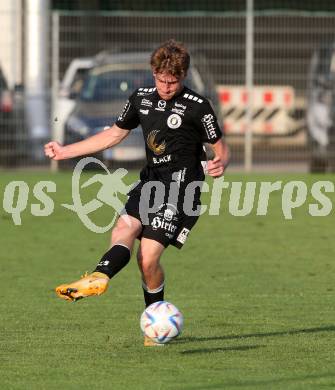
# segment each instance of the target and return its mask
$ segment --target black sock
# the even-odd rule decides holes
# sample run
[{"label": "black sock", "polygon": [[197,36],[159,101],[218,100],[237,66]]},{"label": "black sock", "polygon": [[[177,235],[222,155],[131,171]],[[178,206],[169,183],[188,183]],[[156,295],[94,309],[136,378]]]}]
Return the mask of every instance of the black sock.
[{"label": "black sock", "polygon": [[104,254],[102,258],[98,264],[94,272],[100,272],[106,274],[110,279],[115,275],[123,268],[127,265],[129,261],[131,256],[129,248],[125,246],[120,244],[116,244]]},{"label": "black sock", "polygon": [[155,289],[151,290],[143,283],[142,285],[143,289],[145,303],[146,307],[147,307],[153,303],[164,300],[164,283],[163,281],[162,285]]}]

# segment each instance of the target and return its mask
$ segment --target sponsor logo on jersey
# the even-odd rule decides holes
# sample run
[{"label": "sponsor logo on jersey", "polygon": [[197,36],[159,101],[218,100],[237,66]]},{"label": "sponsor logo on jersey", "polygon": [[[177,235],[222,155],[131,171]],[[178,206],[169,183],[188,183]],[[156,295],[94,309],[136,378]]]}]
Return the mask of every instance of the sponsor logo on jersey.
[{"label": "sponsor logo on jersey", "polygon": [[130,107],[130,103],[128,99],[123,109],[118,118],[119,121],[123,121]]},{"label": "sponsor logo on jersey", "polygon": [[175,106],[175,107],[183,110],[186,110],[187,106],[183,105],[184,104],[178,103],[176,101]]},{"label": "sponsor logo on jersey", "polygon": [[153,162],[156,166],[156,164],[160,164],[164,163],[171,162],[171,157],[173,156],[169,155],[165,155],[167,156],[159,157],[153,157]]},{"label": "sponsor logo on jersey", "polygon": [[165,230],[168,233],[165,235],[172,239],[174,233],[177,229],[178,215],[177,217],[178,212],[176,209],[176,207],[171,204],[167,203],[167,204],[163,203],[160,207],[155,217],[151,223],[151,225],[154,230],[161,229]]},{"label": "sponsor logo on jersey", "polygon": [[151,224],[152,228],[156,230],[159,229],[163,229],[168,231],[169,232],[174,233],[176,230],[177,228],[178,227],[171,222],[168,222],[158,216],[154,218]]},{"label": "sponsor logo on jersey", "polygon": [[143,110],[145,109],[140,109],[140,113],[142,113],[144,115],[148,115],[149,111],[149,109]]},{"label": "sponsor logo on jersey", "polygon": [[189,229],[185,228],[183,228],[181,232],[179,234],[177,238],[177,241],[181,243],[182,244],[184,244],[187,238],[190,231]]},{"label": "sponsor logo on jersey", "polygon": [[153,103],[149,100],[144,98],[141,100],[141,105],[149,107],[152,107]]},{"label": "sponsor logo on jersey", "polygon": [[165,212],[164,210],[164,215],[163,215],[165,220],[169,221],[168,222],[172,221],[173,218],[175,213],[174,212],[172,209],[166,208]]},{"label": "sponsor logo on jersey", "polygon": [[171,109],[171,111],[182,116],[184,115],[184,110],[180,109],[174,107],[174,108]]},{"label": "sponsor logo on jersey", "polygon": [[184,116],[185,113],[184,112],[187,108],[187,106],[177,102],[175,102],[175,106],[171,109],[171,111],[179,115]]},{"label": "sponsor logo on jersey", "polygon": [[156,108],[154,109],[160,111],[165,111],[166,105],[166,101],[164,100],[159,100]]},{"label": "sponsor logo on jersey", "polygon": [[173,220],[176,221],[178,220],[177,213],[178,215],[178,211],[176,207],[176,206],[171,203],[164,203],[160,205],[158,209],[157,215],[162,216],[169,221]]},{"label": "sponsor logo on jersey", "polygon": [[168,127],[172,129],[176,129],[179,128],[182,122],[182,120],[180,116],[178,114],[174,113],[175,114],[172,114],[168,117],[167,122]]},{"label": "sponsor logo on jersey", "polygon": [[205,114],[201,120],[206,131],[208,139],[214,139],[216,136],[216,131],[214,123],[215,123],[215,119],[213,115],[211,114]]},{"label": "sponsor logo on jersey", "polygon": [[156,138],[157,134],[161,131],[157,130],[154,130],[150,132],[147,137],[147,144],[150,150],[154,152],[155,155],[160,155],[164,153],[165,152],[166,144],[165,140],[162,141],[164,142],[158,143],[156,140]]}]

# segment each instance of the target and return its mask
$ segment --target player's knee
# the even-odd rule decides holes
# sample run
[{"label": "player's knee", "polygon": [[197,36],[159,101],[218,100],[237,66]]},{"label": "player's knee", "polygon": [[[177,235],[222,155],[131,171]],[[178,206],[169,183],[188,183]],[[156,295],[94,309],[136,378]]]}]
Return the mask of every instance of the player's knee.
[{"label": "player's knee", "polygon": [[139,267],[143,275],[148,275],[152,274],[156,270],[159,265],[160,256],[153,250],[150,248],[140,248],[137,254],[137,259]]},{"label": "player's knee", "polygon": [[149,277],[154,273],[156,272],[157,268],[158,266],[159,268],[158,261],[147,261],[144,259],[142,259],[140,263],[139,263],[141,271],[145,278]]},{"label": "player's knee", "polygon": [[112,231],[112,242],[122,241],[123,238],[131,238],[135,239],[139,234],[141,230],[141,226],[135,222],[131,221],[132,222],[128,224],[121,220],[120,222],[120,219],[117,225],[116,225]]},{"label": "player's knee", "polygon": [[160,263],[160,257],[163,252],[164,248],[160,243],[150,240],[142,239],[139,247],[137,253],[137,257],[138,265],[145,279],[154,273],[161,268]]}]

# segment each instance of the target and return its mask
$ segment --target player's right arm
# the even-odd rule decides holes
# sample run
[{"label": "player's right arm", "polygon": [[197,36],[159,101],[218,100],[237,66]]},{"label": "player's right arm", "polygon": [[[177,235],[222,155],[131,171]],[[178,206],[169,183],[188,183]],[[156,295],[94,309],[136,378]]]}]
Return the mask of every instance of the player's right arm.
[{"label": "player's right arm", "polygon": [[57,142],[53,141],[48,143],[44,146],[45,154],[48,157],[54,160],[61,160],[68,159],[84,155],[93,154],[111,147],[120,143],[123,139],[127,137],[130,132],[129,130],[123,129],[114,124],[113,126],[107,128],[101,132],[82,141],[64,146],[61,145]]}]

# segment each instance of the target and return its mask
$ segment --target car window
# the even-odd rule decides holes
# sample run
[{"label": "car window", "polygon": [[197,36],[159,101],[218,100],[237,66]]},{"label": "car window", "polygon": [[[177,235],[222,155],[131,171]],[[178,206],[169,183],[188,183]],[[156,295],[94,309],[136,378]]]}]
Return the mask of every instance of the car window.
[{"label": "car window", "polygon": [[316,72],[319,74],[328,74],[331,68],[332,50],[329,48],[323,48],[319,51],[318,55],[318,59],[316,63]]},{"label": "car window", "polygon": [[311,80],[313,84],[331,87],[331,85],[327,85],[334,80],[335,58],[335,51],[333,47],[323,47],[317,51],[314,55],[312,59],[311,66],[311,76],[312,80]]},{"label": "car window", "polygon": [[128,98],[131,93],[136,89],[140,87],[151,86],[153,85],[153,78],[150,70],[115,70],[100,73],[95,71],[90,73],[86,79],[80,95],[80,99],[86,101],[93,101],[102,102]]},{"label": "car window", "polygon": [[78,68],[71,84],[70,89],[70,94],[73,95],[78,95],[80,92],[84,83],[84,80],[89,70],[88,68]]}]

